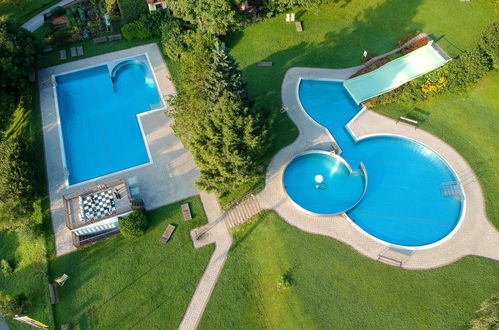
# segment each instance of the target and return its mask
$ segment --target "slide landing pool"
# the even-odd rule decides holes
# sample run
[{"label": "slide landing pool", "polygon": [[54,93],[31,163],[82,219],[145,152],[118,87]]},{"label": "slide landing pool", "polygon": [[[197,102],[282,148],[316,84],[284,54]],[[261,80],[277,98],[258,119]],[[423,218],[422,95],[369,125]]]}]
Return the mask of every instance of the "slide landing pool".
[{"label": "slide landing pool", "polygon": [[[464,199],[458,179],[448,164],[436,153],[421,143],[398,136],[372,136],[356,141],[345,126],[362,109],[353,100],[340,82],[317,80],[301,80],[299,88],[299,99],[303,108],[310,118],[327,129],[341,149],[341,157],[348,166],[338,170],[337,163],[328,157],[337,157],[329,154],[309,152],[307,158],[300,154],[289,162],[283,174],[283,184],[291,201],[301,209],[311,213],[326,215],[344,212],[358,229],[372,237],[383,242],[411,248],[418,248],[442,241],[455,229],[459,222],[464,208]],[[363,166],[365,173],[360,170]]]}]

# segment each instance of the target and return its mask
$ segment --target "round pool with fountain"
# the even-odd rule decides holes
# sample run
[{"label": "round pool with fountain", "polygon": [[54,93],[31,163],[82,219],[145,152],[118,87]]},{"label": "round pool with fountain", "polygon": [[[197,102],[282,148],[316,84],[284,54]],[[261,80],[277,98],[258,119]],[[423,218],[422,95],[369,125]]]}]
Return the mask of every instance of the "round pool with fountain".
[{"label": "round pool with fountain", "polygon": [[338,214],[346,211],[354,207],[361,199],[365,191],[366,183],[366,179],[364,171],[360,168],[356,171],[352,171],[350,167],[340,156],[321,151],[310,151],[296,156],[287,166],[284,172],[283,179],[283,184],[291,200],[299,207],[306,211],[317,214],[328,215]]}]

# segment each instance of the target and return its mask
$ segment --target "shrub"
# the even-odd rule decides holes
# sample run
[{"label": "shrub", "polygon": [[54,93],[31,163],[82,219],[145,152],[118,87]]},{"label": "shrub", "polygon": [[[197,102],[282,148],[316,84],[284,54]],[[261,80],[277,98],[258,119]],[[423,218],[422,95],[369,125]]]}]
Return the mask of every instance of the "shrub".
[{"label": "shrub", "polygon": [[127,40],[140,39],[147,39],[160,36],[162,32],[162,25],[166,22],[168,22],[169,17],[165,11],[157,11],[150,14],[141,15],[140,19],[127,24],[122,27],[121,31],[123,35]]},{"label": "shrub", "polygon": [[136,20],[140,18],[141,15],[148,13],[148,9],[146,1],[142,0],[118,0],[118,6],[120,10],[123,21],[124,24],[129,23]]},{"label": "shrub", "polygon": [[496,68],[499,68],[499,20],[497,20],[492,23],[488,25],[482,33],[479,41],[479,45],[483,50],[483,51],[489,55],[492,60]]},{"label": "shrub", "polygon": [[449,63],[447,67],[449,84],[452,89],[462,89],[478,81],[485,73],[491,69],[491,60],[485,52],[479,48],[476,48],[469,51],[463,52],[458,60],[455,60]]},{"label": "shrub", "polygon": [[181,24],[176,20],[175,20],[164,23],[162,26],[161,33],[161,42],[163,53],[173,60],[179,60],[182,52],[184,51],[185,47],[182,36],[182,31]]},{"label": "shrub", "polygon": [[105,0],[104,5],[106,13],[111,13],[115,11],[117,7],[117,0]]},{"label": "shrub", "polygon": [[13,297],[6,293],[7,292],[0,291],[0,313],[8,317],[12,317],[17,314],[23,314],[27,307],[28,299],[26,295],[22,293],[17,295],[18,296]]},{"label": "shrub", "polygon": [[289,288],[294,284],[294,281],[292,275],[292,271],[290,270],[288,270],[278,278],[277,283],[277,289],[280,290],[284,289]]},{"label": "shrub", "polygon": [[496,295],[484,301],[481,305],[481,308],[477,311],[478,317],[470,322],[470,329],[474,330],[478,330],[497,329],[499,322],[499,295]]},{"label": "shrub", "polygon": [[134,211],[122,219],[119,220],[119,224],[120,230],[123,236],[127,238],[133,238],[138,237],[144,234],[148,225],[147,217],[144,211]]},{"label": "shrub", "polygon": [[11,274],[14,270],[9,261],[5,259],[2,259],[0,262],[0,271],[4,274],[2,275],[7,276]]},{"label": "shrub", "polygon": [[124,38],[128,40],[139,39],[146,39],[151,38],[151,35],[149,30],[142,20],[139,20],[132,22],[125,25],[121,28],[121,32],[122,32]]},{"label": "shrub", "polygon": [[63,28],[65,29],[58,30],[53,33],[51,38],[49,40],[54,46],[58,46],[67,44],[70,40],[72,35],[71,29],[67,28]]},{"label": "shrub", "polygon": [[32,155],[32,151],[28,143],[21,137],[16,139],[6,139],[0,142],[0,200],[5,201],[11,199],[20,201],[24,204],[31,204],[33,198],[34,192],[33,186],[35,177],[34,172]]}]

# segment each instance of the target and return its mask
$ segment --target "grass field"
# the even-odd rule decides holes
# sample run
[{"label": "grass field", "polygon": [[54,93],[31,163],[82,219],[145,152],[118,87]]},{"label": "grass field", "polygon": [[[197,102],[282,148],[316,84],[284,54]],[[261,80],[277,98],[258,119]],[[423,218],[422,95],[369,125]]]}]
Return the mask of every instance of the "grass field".
[{"label": "grass field", "polygon": [[404,116],[413,118],[421,122],[421,128],[438,136],[455,148],[470,164],[478,176],[485,195],[488,216],[495,226],[499,229],[499,206],[497,202],[499,198],[499,168],[495,165],[499,163],[499,99],[498,95],[499,87],[499,70],[492,71],[473,88],[460,94],[449,94],[417,104],[413,107],[405,108],[395,105],[379,107],[374,110],[393,118]]},{"label": "grass field", "polygon": [[[27,310],[28,315],[53,327],[53,314],[47,289],[48,279],[48,263],[47,256],[53,254],[53,237],[50,220],[46,182],[41,119],[38,94],[36,83],[31,85],[32,97],[25,112],[16,111],[13,116],[11,125],[8,130],[31,141],[35,155],[37,171],[37,196],[34,203],[36,211],[32,216],[39,230],[38,232],[26,233],[14,231],[0,231],[0,259],[5,259],[16,265],[14,273],[5,278],[0,272],[0,290],[4,290],[13,296],[23,292],[29,297],[29,304]],[[26,326],[16,321],[7,320],[11,329],[25,329]]]},{"label": "grass field", "polygon": [[[345,245],[330,238],[308,234],[288,225],[273,212],[259,215],[255,220],[234,232],[234,243],[200,325],[199,329],[401,329],[465,329],[483,300],[499,292],[499,262],[469,256],[449,266],[433,270],[421,271],[408,271],[382,264],[361,256]],[[289,288],[277,291],[277,281],[280,275],[290,270],[293,285]]]},{"label": "grass field", "polygon": [[[188,222],[183,220],[180,208],[180,202],[148,212],[150,226],[144,236],[133,240],[127,240],[120,236],[58,258],[51,263],[51,270],[54,275],[69,274],[70,280],[59,290],[60,302],[55,308],[55,318],[58,326],[69,322],[73,329],[170,329],[177,328],[213,250],[213,245],[195,251],[189,236],[189,230],[207,222],[199,197],[189,200],[194,219]],[[168,244],[160,244],[159,240],[168,223],[173,223],[178,226]]]},{"label": "grass field", "polygon": [[28,20],[35,15],[40,12],[48,8],[60,0],[0,0],[0,15],[21,24]]},{"label": "grass field", "polygon": [[[291,143],[297,137],[298,131],[286,114],[280,113],[281,103],[281,85],[285,72],[290,68],[296,66],[331,68],[342,68],[360,65],[362,52],[366,50],[371,54],[381,54],[398,47],[398,40],[415,31],[422,31],[431,35],[445,49],[452,55],[457,55],[460,51],[474,46],[483,28],[497,17],[499,9],[492,1],[476,1],[472,2],[419,0],[402,1],[396,0],[372,0],[368,1],[338,1],[322,7],[319,13],[297,11],[297,20],[303,21],[304,32],[297,33],[294,25],[285,23],[284,15],[257,23],[227,36],[225,40],[240,66],[247,81],[250,97],[258,106],[270,109],[272,114],[267,120],[272,123],[270,149],[262,158],[263,163],[268,163],[278,150]],[[465,127],[459,131],[452,129],[438,136],[445,139],[452,134],[458,135],[460,139],[467,140],[469,135],[476,134]],[[226,204],[240,196],[246,190],[250,189],[249,185],[220,198],[222,204]],[[273,67],[258,67],[256,63],[264,60],[273,62]],[[457,150],[463,154],[466,150],[456,146]],[[468,120],[474,121],[475,117],[469,116]],[[474,126],[479,126],[481,122],[477,121]],[[487,196],[490,201],[494,196]],[[483,178],[482,183],[488,182]]]}]

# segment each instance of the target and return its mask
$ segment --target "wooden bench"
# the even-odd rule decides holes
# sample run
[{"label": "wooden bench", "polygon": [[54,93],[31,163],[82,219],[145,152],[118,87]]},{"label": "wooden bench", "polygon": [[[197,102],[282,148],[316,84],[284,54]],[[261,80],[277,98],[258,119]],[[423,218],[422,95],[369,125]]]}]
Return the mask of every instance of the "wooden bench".
[{"label": "wooden bench", "polygon": [[188,203],[186,203],[181,205],[182,213],[185,221],[193,219],[192,218],[192,214],[191,216],[190,208]]},{"label": "wooden bench", "polygon": [[302,23],[301,21],[296,21],[295,24],[297,32],[303,32],[303,28]]},{"label": "wooden bench", "polygon": [[269,61],[260,61],[262,62],[258,62],[257,65],[258,66],[269,67],[273,65],[273,62]]},{"label": "wooden bench", "polygon": [[102,37],[94,38],[93,41],[94,44],[102,43],[107,41],[107,37],[105,36]]},{"label": "wooden bench", "polygon": [[416,129],[418,126],[418,121],[414,120],[404,117],[399,117],[399,119],[395,122],[398,124],[400,122],[412,125]]},{"label": "wooden bench", "polygon": [[52,304],[57,304],[59,300],[57,289],[57,286],[53,283],[49,283],[48,286],[50,295],[51,303]]},{"label": "wooden bench", "polygon": [[112,35],[108,36],[108,41],[122,40],[120,39],[122,39],[122,35],[120,34],[115,34],[117,35]]},{"label": "wooden bench", "polygon": [[163,234],[160,240],[162,243],[167,243],[172,235],[176,227],[174,225],[170,224],[169,224]]}]

